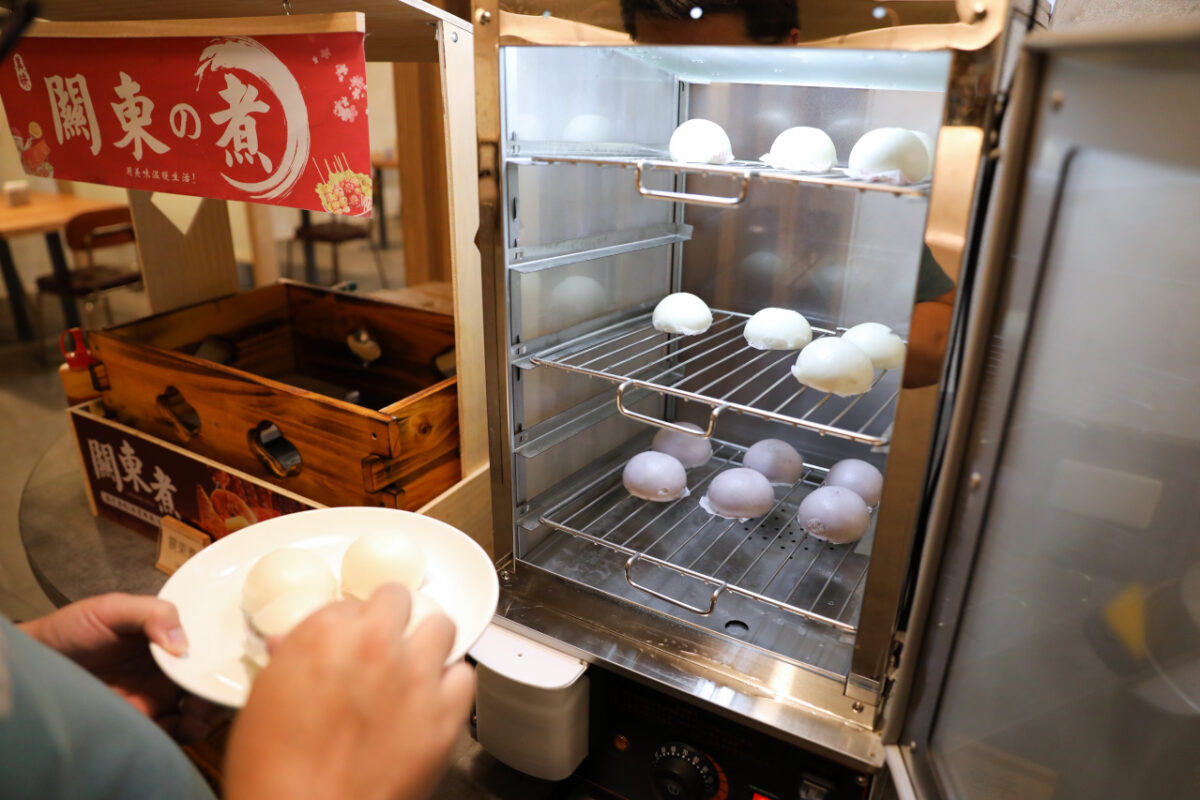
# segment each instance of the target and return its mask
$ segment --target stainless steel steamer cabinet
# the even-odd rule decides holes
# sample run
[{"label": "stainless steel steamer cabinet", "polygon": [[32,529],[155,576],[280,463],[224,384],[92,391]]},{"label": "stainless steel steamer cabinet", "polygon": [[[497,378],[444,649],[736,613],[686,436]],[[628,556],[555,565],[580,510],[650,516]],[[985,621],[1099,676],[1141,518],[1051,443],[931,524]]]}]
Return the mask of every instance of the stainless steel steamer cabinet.
[{"label": "stainless steel steamer cabinet", "polygon": [[[1032,282],[1044,262],[1007,255],[1011,247],[1039,252],[1053,232],[1014,245],[1023,195],[1047,167],[1027,164],[1044,97],[1058,97],[1041,80],[1055,63],[1094,60],[1101,75],[1122,59],[1097,56],[1114,47],[1133,63],[1156,50],[1136,43],[1050,46],[1029,52],[1014,88],[1021,45],[1042,9],[988,0],[976,3],[800,3],[799,46],[643,45],[624,36],[617,2],[474,4],[481,216],[496,548],[502,583],[499,624],[587,662],[592,680],[592,748],[580,774],[624,797],[825,798],[882,794],[884,761],[915,775],[921,796],[990,796],[963,791],[953,756],[939,762],[927,752],[953,646],[944,636],[959,629],[984,519],[969,519],[972,498],[995,495],[994,473],[969,461],[981,446],[995,448],[1006,428],[982,429],[977,405],[1008,408],[1019,381],[1004,344],[1024,334],[1007,302],[1032,315],[1037,306],[1006,291],[1009,280]],[[802,311],[820,337],[866,321],[883,322],[910,339],[915,311],[938,282],[955,291],[946,351],[922,371],[911,357],[903,369],[878,372],[868,393],[844,399],[805,388],[788,372],[796,353],[750,350],[741,336],[746,317],[766,306]],[[803,454],[807,469],[796,485],[778,488],[771,513],[742,523],[709,515],[697,503],[716,472],[739,463],[747,446],[766,436],[787,440]],[[837,460],[866,459],[885,472],[884,491],[866,538],[836,546],[809,536],[795,521],[795,509]],[[671,503],[641,502],[623,489],[620,469],[658,430],[693,422],[713,441],[714,459],[688,472],[689,496]],[[931,179],[904,185],[856,181],[845,174],[846,157],[859,136],[881,126],[928,132],[937,142]],[[822,128],[835,140],[839,166],[817,175],[772,169],[760,160],[779,131],[798,124]],[[677,124],[696,117],[715,120],[729,133],[737,161],[721,166],[673,163],[665,146]],[[649,324],[655,303],[672,291],[692,291],[714,308],[714,324],[702,336],[667,336]],[[938,567],[946,541],[959,556],[956,586]],[[1167,67],[1194,76],[1195,60],[1182,55]],[[900,740],[903,727],[923,719],[920,738]],[[922,631],[932,612],[936,629],[927,652]]]}]

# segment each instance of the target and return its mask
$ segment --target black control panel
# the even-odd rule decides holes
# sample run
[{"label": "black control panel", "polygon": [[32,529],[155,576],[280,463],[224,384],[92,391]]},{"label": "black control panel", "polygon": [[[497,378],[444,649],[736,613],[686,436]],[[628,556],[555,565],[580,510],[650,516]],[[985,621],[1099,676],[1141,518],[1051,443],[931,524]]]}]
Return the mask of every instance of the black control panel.
[{"label": "black control panel", "polygon": [[591,682],[589,756],[577,771],[576,778],[626,800],[865,800],[870,786],[870,776],[822,758],[703,709],[594,667],[588,674]]}]

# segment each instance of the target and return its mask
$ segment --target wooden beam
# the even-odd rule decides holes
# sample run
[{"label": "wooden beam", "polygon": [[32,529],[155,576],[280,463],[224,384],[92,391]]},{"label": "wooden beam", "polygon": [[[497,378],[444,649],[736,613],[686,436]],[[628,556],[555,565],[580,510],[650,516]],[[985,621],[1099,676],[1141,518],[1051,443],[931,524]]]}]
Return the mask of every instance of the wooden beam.
[{"label": "wooden beam", "polygon": [[479,223],[478,168],[475,133],[474,52],[473,33],[442,24],[439,37],[442,53],[441,93],[445,112],[443,128],[447,192],[444,205],[436,207],[449,226],[447,233],[454,292],[457,371],[459,382],[459,431],[463,474],[467,475],[488,464],[487,402],[484,360],[482,267],[479,250],[473,242]]},{"label": "wooden beam", "polygon": [[238,288],[236,264],[226,202],[222,200],[203,199],[186,232],[180,230],[152,201],[152,192],[139,190],[128,190],[146,292],[152,312],[158,313],[237,292]]},{"label": "wooden beam", "polygon": [[[438,61],[438,44],[434,38],[435,26],[440,20],[470,29],[464,22],[448,12],[420,0],[357,0],[355,9],[365,15],[366,36],[365,51],[367,60],[395,62]],[[176,0],[168,5],[159,0],[43,0],[39,4],[42,19],[58,21],[157,20],[167,16],[207,19],[246,17],[272,17],[284,25],[300,16],[284,16],[279,0]],[[306,14],[345,12],[345,0],[304,0],[302,7]]]},{"label": "wooden beam", "polygon": [[357,11],[327,14],[308,14],[289,16],[247,17],[70,22],[36,21],[26,35],[32,37],[89,38],[149,38],[195,36],[205,37],[241,35],[246,36],[281,34],[303,34],[357,32],[365,32],[365,16]]},{"label": "wooden beam", "polygon": [[407,285],[449,280],[451,272],[450,234],[447,213],[449,207],[446,168],[446,142],[441,69],[437,63],[394,64],[393,69],[405,272]]},{"label": "wooden beam", "polygon": [[280,275],[272,212],[272,207],[257,203],[247,202],[245,206],[251,250],[251,263],[255,286],[263,286],[279,279]]}]

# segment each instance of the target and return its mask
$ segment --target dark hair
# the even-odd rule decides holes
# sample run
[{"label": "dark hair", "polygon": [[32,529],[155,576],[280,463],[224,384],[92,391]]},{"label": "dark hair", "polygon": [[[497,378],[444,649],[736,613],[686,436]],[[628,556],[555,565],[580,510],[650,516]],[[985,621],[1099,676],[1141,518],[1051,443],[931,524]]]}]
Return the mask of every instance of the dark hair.
[{"label": "dark hair", "polygon": [[793,29],[799,27],[798,0],[621,0],[622,21],[627,32],[636,40],[636,16],[640,13],[648,17],[670,20],[687,20],[692,18],[693,9],[698,9],[705,14],[735,13],[744,15],[747,36],[768,45],[787,40]]}]

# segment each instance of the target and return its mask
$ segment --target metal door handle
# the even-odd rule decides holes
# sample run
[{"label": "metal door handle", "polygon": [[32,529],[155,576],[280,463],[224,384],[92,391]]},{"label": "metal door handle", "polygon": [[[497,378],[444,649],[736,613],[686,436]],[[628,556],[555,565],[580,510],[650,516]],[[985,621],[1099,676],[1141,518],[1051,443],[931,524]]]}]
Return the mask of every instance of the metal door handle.
[{"label": "metal door handle", "polygon": [[659,419],[627,408],[624,403],[624,394],[627,389],[634,388],[642,388],[651,391],[657,391],[658,387],[635,379],[626,381],[618,386],[616,398],[617,409],[624,416],[662,428],[682,433],[699,438],[709,438],[713,435],[718,416],[727,409],[727,405],[717,406],[711,410],[707,427],[703,432],[698,433],[679,424]]},{"label": "metal door handle", "polygon": [[635,182],[638,193],[645,197],[676,202],[681,202],[722,207],[730,207],[739,205],[746,200],[752,173],[742,172],[738,195],[730,197],[725,197],[647,188],[644,184],[642,176],[646,165],[644,161],[638,161],[635,170]]},{"label": "metal door handle", "polygon": [[682,574],[703,579],[700,575],[689,570],[683,570],[679,567],[639,553],[632,556],[625,562],[625,571],[627,582],[634,588],[679,607],[702,616],[707,616],[713,613],[718,598],[727,586],[727,582],[721,582],[712,592],[707,609],[694,606],[638,583],[633,578],[631,574],[631,568],[636,561],[643,559],[671,569]]}]

